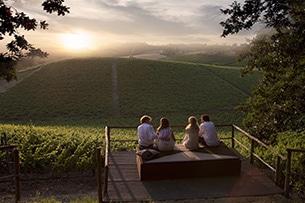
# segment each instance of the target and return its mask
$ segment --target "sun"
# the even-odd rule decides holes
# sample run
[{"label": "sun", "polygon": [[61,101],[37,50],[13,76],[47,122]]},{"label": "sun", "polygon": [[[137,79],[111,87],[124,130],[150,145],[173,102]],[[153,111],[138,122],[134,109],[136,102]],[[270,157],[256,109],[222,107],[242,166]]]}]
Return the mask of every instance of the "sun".
[{"label": "sun", "polygon": [[82,51],[92,49],[93,45],[92,38],[90,35],[83,32],[76,32],[74,33],[66,33],[61,35],[61,38],[62,46],[67,49],[74,51]]}]

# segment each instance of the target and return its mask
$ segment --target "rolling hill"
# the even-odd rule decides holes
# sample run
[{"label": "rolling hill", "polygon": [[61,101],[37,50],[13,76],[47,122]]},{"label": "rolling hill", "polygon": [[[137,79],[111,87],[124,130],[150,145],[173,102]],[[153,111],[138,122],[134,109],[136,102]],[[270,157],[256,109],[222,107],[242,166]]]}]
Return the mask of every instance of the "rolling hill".
[{"label": "rolling hill", "polygon": [[216,123],[239,123],[244,116],[234,108],[250,96],[251,87],[256,84],[261,74],[256,73],[251,76],[240,77],[239,68],[233,67],[206,65],[195,63],[171,61],[161,61],[131,58],[80,58],[60,61],[44,65],[37,71],[8,90],[0,94],[0,117],[1,123],[24,123],[33,122],[38,124],[43,123],[53,124],[75,122],[93,125],[110,124],[120,124],[133,125],[138,124],[138,118],[145,113],[152,116],[156,125],[160,117],[168,117],[173,125],[179,125],[184,124],[190,115],[199,116],[203,113],[208,113]]}]

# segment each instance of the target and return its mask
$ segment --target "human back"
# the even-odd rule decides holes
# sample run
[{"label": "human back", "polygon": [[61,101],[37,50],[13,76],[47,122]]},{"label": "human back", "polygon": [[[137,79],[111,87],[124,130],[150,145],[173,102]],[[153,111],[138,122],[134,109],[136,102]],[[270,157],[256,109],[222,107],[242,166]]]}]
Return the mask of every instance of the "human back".
[{"label": "human back", "polygon": [[161,151],[170,151],[174,149],[176,139],[169,125],[169,120],[165,118],[161,118],[160,121],[160,125],[157,129],[157,131],[158,139],[156,140],[157,148]]},{"label": "human back", "polygon": [[201,137],[202,143],[203,145],[212,146],[218,146],[220,143],[220,138],[218,137],[216,129],[213,122],[212,122],[207,114],[203,114],[201,117],[202,122],[199,127],[200,128],[199,133],[200,139]]},{"label": "human back", "polygon": [[182,142],[183,146],[186,148],[191,150],[199,148],[198,137],[199,129],[199,125],[196,117],[192,116],[188,118],[188,124],[185,129],[186,130],[186,134]]},{"label": "human back", "polygon": [[138,141],[140,150],[141,149],[152,148],[154,143],[154,139],[158,139],[156,138],[158,137],[154,131],[153,127],[150,123],[152,119],[150,116],[146,115],[145,115],[140,118],[140,124],[137,129],[138,133],[138,137],[139,139]]}]

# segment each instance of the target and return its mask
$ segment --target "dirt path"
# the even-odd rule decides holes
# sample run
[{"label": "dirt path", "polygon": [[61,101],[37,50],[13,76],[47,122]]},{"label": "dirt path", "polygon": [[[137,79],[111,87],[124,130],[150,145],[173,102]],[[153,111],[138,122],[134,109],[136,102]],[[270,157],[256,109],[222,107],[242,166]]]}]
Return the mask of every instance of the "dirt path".
[{"label": "dirt path", "polygon": [[245,92],[239,88],[229,82],[224,78],[218,75],[212,71],[206,68],[205,69],[205,70],[219,79],[235,90],[239,92],[245,96],[248,97],[252,96],[251,95]]},{"label": "dirt path", "polygon": [[30,76],[34,73],[40,70],[41,70],[42,66],[39,66],[39,67],[23,71],[17,73],[17,76],[18,80],[15,80],[8,82],[5,80],[0,80],[0,93],[2,93],[6,91],[7,90],[20,82],[24,79]]},{"label": "dirt path", "polygon": [[[93,199],[97,199],[97,182],[96,177],[88,176],[84,177],[45,179],[36,179],[30,180],[22,179],[20,185],[20,193],[21,202],[30,202],[36,199],[36,203],[38,199],[53,198],[60,202],[69,202],[79,198],[90,197]],[[4,182],[0,182],[0,203],[13,203],[15,198],[14,187],[14,182],[9,180]]]},{"label": "dirt path", "polygon": [[[38,202],[44,199],[53,199],[57,202],[63,202],[67,203],[77,199],[89,198],[93,201],[98,202],[97,182],[96,177],[92,176],[85,177],[78,177],[70,178],[35,180],[31,180],[29,181],[25,180],[21,181],[21,202],[31,202],[35,201]],[[151,203],[250,203],[268,203],[272,202],[277,203],[277,202],[284,203],[298,203],[298,201],[294,201],[286,199],[283,195],[277,194],[278,195],[263,196],[259,196],[220,198],[194,199],[177,200],[157,201],[151,201]],[[10,182],[0,182],[0,203],[14,203],[14,185],[12,181]]]},{"label": "dirt path", "polygon": [[[67,203],[79,199],[89,199],[95,202],[98,202],[98,194],[96,186],[96,181],[92,179],[76,179],[74,180],[54,180],[44,181],[38,180],[25,183],[24,188],[21,193],[21,202],[31,202],[35,201],[38,202],[44,199],[53,199],[57,202]],[[151,203],[250,203],[248,202],[255,203],[298,203],[298,201],[288,200],[282,195],[273,195],[269,196],[256,196],[242,197],[218,198],[196,199],[175,200],[159,201],[151,201]],[[10,193],[2,194],[0,196],[0,203],[14,203],[14,195],[12,191]],[[83,202],[89,202],[88,200]]]},{"label": "dirt path", "polygon": [[116,59],[113,59],[112,64],[112,91],[113,107],[113,113],[115,117],[119,116],[119,102],[118,89],[118,85],[117,70],[117,66]]}]

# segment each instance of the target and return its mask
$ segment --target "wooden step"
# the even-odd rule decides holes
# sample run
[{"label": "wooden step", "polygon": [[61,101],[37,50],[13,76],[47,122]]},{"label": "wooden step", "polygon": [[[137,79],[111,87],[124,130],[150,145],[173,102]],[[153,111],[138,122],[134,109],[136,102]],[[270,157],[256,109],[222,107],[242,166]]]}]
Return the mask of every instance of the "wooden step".
[{"label": "wooden step", "polygon": [[176,145],[174,150],[170,152],[162,152],[153,158],[149,160],[143,160],[141,156],[136,155],[136,159],[139,176],[140,180],[150,180],[171,179],[192,178],[211,177],[224,176],[239,176],[241,169],[241,159],[222,142],[219,146],[215,147],[207,147],[205,146],[195,150],[188,150],[184,148],[181,144]]}]

